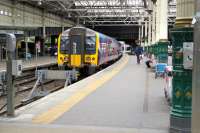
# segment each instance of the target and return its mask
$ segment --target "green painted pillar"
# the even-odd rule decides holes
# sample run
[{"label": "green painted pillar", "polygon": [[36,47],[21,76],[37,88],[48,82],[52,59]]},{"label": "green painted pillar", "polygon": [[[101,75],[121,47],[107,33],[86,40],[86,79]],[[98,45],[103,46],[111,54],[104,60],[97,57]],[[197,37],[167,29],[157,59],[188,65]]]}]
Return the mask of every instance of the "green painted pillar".
[{"label": "green painted pillar", "polygon": [[155,56],[156,59],[158,59],[158,43],[156,43],[153,48],[153,51],[155,52],[153,52]]},{"label": "green painted pillar", "polygon": [[168,48],[169,42],[167,41],[159,41],[157,44],[157,55],[158,63],[168,63]]},{"label": "green painted pillar", "polygon": [[191,131],[191,123],[192,95],[192,70],[185,67],[189,58],[188,57],[190,56],[186,56],[185,47],[186,43],[189,47],[194,44],[193,43],[193,28],[189,27],[188,28],[182,27],[184,28],[175,28],[170,31],[172,38],[173,53],[172,57],[173,63],[173,78],[172,85],[173,83],[172,96],[172,104],[170,118],[170,132],[173,133],[190,133]]}]

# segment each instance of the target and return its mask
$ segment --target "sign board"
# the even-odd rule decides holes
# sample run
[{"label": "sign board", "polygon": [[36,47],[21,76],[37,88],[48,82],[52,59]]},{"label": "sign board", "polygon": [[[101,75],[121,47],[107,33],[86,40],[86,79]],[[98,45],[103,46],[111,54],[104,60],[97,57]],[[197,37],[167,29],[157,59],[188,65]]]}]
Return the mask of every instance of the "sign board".
[{"label": "sign board", "polygon": [[183,45],[183,63],[184,69],[192,69],[193,65],[193,42],[184,42]]},{"label": "sign board", "polygon": [[39,44],[41,44],[39,40],[36,44],[36,48],[38,53],[42,52],[41,51],[41,45]]},{"label": "sign board", "polygon": [[21,35],[19,34],[23,35],[24,33],[24,31],[14,30],[0,30],[0,33],[5,33],[3,34],[10,33],[15,34],[16,35],[18,34]]}]

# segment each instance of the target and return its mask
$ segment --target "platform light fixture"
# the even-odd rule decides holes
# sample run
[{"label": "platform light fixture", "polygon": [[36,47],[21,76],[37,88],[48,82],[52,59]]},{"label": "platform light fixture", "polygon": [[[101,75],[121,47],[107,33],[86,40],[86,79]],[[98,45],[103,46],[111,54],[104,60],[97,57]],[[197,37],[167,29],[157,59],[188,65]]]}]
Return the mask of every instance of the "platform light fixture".
[{"label": "platform light fixture", "polygon": [[39,0],[38,3],[38,5],[42,5],[42,0]]},{"label": "platform light fixture", "polygon": [[2,9],[0,12],[0,15],[3,15],[4,13],[4,11]]}]

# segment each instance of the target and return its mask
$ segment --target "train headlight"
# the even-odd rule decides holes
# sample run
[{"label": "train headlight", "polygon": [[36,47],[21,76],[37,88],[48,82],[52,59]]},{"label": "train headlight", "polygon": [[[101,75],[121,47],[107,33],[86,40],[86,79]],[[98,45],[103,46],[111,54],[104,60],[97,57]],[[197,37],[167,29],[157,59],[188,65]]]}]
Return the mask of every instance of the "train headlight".
[{"label": "train headlight", "polygon": [[86,61],[91,61],[91,58],[90,57],[86,57]]}]

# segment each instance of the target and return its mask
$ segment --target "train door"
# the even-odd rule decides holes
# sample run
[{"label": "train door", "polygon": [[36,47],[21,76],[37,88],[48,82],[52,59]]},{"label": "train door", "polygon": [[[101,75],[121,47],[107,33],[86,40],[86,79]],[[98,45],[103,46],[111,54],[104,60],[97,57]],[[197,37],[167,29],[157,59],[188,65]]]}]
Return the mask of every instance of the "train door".
[{"label": "train door", "polygon": [[71,63],[70,65],[74,67],[81,67],[82,63],[83,65],[84,57],[84,52],[85,54],[84,46],[85,40],[84,42],[85,38],[85,30],[81,29],[74,29],[69,33],[70,39],[70,63]]}]

